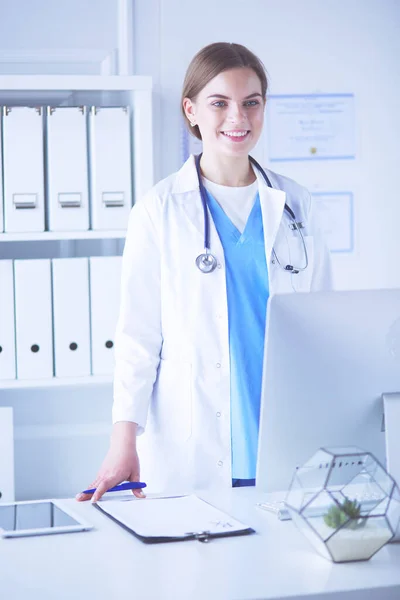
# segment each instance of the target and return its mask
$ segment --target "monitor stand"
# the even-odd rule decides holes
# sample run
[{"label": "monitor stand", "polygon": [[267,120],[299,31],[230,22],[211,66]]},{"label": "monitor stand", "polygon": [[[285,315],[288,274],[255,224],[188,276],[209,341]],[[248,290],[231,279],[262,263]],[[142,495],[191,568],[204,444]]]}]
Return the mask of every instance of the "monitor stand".
[{"label": "monitor stand", "polygon": [[[382,394],[383,401],[384,417],[385,442],[386,448],[386,466],[387,470],[394,479],[400,488],[400,392],[397,393],[386,393]],[[400,528],[399,528],[393,541],[400,541]]]}]

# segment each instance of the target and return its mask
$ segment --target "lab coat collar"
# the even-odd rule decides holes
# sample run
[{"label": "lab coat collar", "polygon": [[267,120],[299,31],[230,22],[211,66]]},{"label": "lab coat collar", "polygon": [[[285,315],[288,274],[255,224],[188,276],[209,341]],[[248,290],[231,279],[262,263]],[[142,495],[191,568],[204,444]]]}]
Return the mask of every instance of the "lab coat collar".
[{"label": "lab coat collar", "polygon": [[199,188],[194,154],[190,156],[181,168],[177,173],[171,190],[173,194],[181,194],[200,189]]},{"label": "lab coat collar", "polygon": [[282,219],[286,198],[286,193],[281,190],[269,187],[265,181],[263,176],[257,168],[253,166],[258,182],[258,186],[263,223],[265,252],[268,265],[271,258],[272,250]]},{"label": "lab coat collar", "polygon": [[[281,221],[285,203],[286,195],[284,191],[269,187],[266,183],[262,175],[257,168],[253,167],[255,173],[258,181],[258,186],[262,213],[265,245],[265,252],[268,264],[270,261],[272,250]],[[195,158],[192,154],[177,173],[171,190],[173,194],[183,194],[198,191],[199,187],[195,162]],[[204,217],[201,202],[187,202],[188,198],[182,195],[180,201],[184,204],[185,212],[200,233],[204,233]]]}]

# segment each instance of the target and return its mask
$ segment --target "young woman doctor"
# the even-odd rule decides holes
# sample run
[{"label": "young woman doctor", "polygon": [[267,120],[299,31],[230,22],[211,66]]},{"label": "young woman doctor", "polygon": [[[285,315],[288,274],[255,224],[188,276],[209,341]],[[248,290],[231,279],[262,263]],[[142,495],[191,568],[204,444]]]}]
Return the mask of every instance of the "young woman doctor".
[{"label": "young woman doctor", "polygon": [[[262,172],[249,157],[262,132],[267,89],[267,80],[263,64],[252,52],[239,44],[215,43],[204,48],[194,57],[186,73],[182,96],[182,110],[191,133],[203,141],[202,157],[191,156],[180,170],[160,182],[132,209],[123,257],[121,309],[115,342],[116,365],[114,383],[113,428],[109,451],[91,488],[97,488],[91,500],[96,501],[110,488],[124,481],[146,481],[151,490],[203,488],[218,485],[254,485],[255,475],[267,299],[271,294],[327,289],[331,287],[329,254],[314,225],[309,192],[293,181],[268,170]],[[77,500],[88,500],[92,495],[79,494]],[[137,489],[134,495],[143,496]]]}]

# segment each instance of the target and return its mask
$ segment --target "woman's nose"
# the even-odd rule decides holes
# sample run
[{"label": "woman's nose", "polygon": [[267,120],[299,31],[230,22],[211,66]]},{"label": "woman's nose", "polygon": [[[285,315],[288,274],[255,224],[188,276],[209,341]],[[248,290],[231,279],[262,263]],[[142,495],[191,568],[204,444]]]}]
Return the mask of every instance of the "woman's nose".
[{"label": "woman's nose", "polygon": [[244,109],[241,105],[231,105],[228,115],[228,119],[233,123],[241,123],[246,120],[246,115]]}]

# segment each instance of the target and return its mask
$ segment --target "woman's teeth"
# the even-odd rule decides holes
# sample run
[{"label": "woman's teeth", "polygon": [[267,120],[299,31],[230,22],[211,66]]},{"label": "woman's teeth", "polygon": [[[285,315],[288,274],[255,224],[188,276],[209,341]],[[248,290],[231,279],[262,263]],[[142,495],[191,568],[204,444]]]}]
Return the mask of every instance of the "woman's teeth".
[{"label": "woman's teeth", "polygon": [[240,140],[246,137],[249,132],[250,131],[236,132],[228,132],[222,131],[221,133],[225,136],[235,140],[236,141]]},{"label": "woman's teeth", "polygon": [[248,132],[247,131],[241,132],[225,132],[223,131],[222,133],[230,137],[241,137],[245,136]]}]

